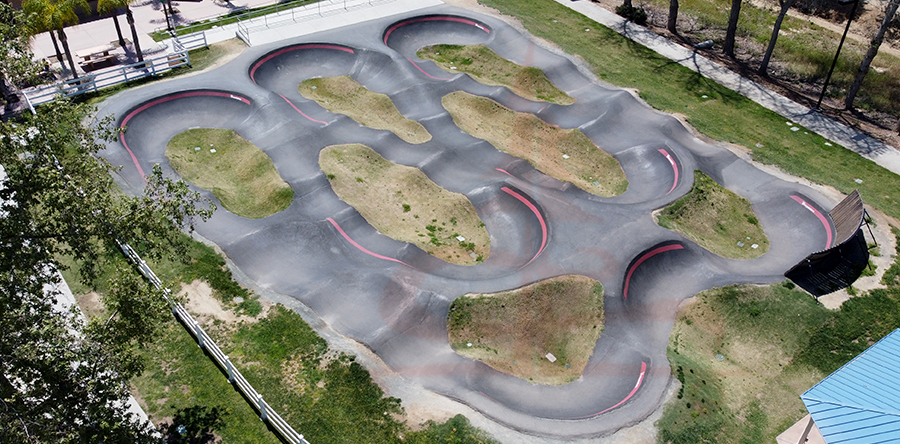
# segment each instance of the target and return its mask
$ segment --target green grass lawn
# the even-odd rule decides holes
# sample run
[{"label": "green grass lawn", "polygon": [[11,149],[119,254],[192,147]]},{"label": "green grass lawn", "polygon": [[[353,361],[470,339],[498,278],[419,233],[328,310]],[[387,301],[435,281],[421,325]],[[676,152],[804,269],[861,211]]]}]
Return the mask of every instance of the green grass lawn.
[{"label": "green grass lawn", "polygon": [[294,196],[294,191],[280,176],[270,158],[262,151],[231,129],[196,128],[178,134],[169,141],[165,153],[173,168],[186,180],[198,186],[212,191],[226,209],[239,216],[254,219],[266,217],[284,210],[289,206]]},{"label": "green grass lawn", "polygon": [[[217,409],[221,424],[213,428],[213,433],[225,442],[258,443],[276,444],[280,442],[267,428],[258,415],[237,390],[232,387],[219,369],[197,344],[186,330],[173,319],[166,327],[161,337],[148,347],[143,354],[146,364],[144,373],[131,381],[133,390],[142,401],[143,406],[156,424],[171,424],[178,413],[194,408]],[[188,424],[189,432],[195,433],[197,424]]]},{"label": "green grass lawn", "polygon": [[[668,354],[673,373],[683,385],[676,398],[666,405],[659,423],[659,443],[677,443],[718,442],[724,443],[769,442],[807,413],[798,396],[900,325],[900,262],[897,258],[883,279],[886,288],[872,290],[847,300],[837,312],[827,310],[806,293],[795,289],[789,281],[769,286],[729,286],[700,293],[694,302],[679,311],[670,339]],[[895,228],[893,233],[900,241],[900,231]],[[900,258],[900,246],[896,254]]]},{"label": "green grass lawn", "polygon": [[565,105],[575,103],[575,99],[569,96],[552,84],[540,68],[520,66],[501,57],[484,45],[463,46],[459,45],[435,45],[420,49],[417,54],[420,58],[433,61],[441,68],[451,73],[458,72],[466,73],[482,84],[507,87],[516,94],[527,99],[537,101],[545,101]]},{"label": "green grass lawn", "polygon": [[[807,178],[815,182],[832,186],[847,194],[858,187],[865,202],[894,217],[900,217],[900,177],[870,161],[835,144],[826,147],[824,138],[804,131],[791,131],[785,119],[742,96],[623,37],[611,30],[551,0],[478,0],[483,4],[518,18],[530,33],[556,43],[564,52],[582,57],[598,77],[614,85],[638,89],[640,96],[656,109],[685,115],[689,123],[709,137],[751,148],[753,158],[763,163],[774,165],[791,174]],[[854,183],[857,178],[863,180],[862,184]]]},{"label": "green grass lawn", "polygon": [[708,250],[721,256],[734,259],[749,259],[758,257],[768,251],[769,242],[752,209],[749,201],[726,189],[697,169],[694,173],[694,183],[690,192],[662,210],[658,216],[658,224],[664,227],[679,232]]},{"label": "green grass lawn", "polygon": [[[241,286],[233,280],[232,274],[226,266],[225,259],[214,248],[195,240],[186,234],[181,237],[179,242],[184,245],[185,253],[183,259],[166,257],[155,259],[147,256],[139,241],[130,243],[147,262],[162,281],[170,288],[178,288],[178,283],[190,283],[197,279],[207,282],[213,290],[213,295],[228,308],[249,316],[255,316],[261,312],[261,305],[256,294]],[[95,291],[102,293],[108,289],[107,281],[114,275],[116,265],[126,264],[126,259],[117,250],[101,260],[106,263],[100,267],[101,274],[93,285],[85,285],[79,278],[79,265],[69,257],[56,258],[64,267],[62,273],[73,294],[77,295]],[[244,302],[234,303],[235,298],[240,298]]]},{"label": "green grass lawn", "polygon": [[[222,257],[210,247],[184,236],[187,252],[186,261],[166,260],[147,261],[168,287],[177,288],[178,283],[198,279],[208,282],[224,309],[255,318],[231,323],[209,319],[204,327],[270,405],[299,432],[315,443],[378,444],[387,443],[432,444],[438,442],[460,444],[496,444],[485,433],[471,426],[465,417],[457,416],[443,423],[407,424],[398,399],[386,397],[364,368],[350,356],[329,350],[326,343],[296,313],[276,304],[263,314],[257,296],[235,283]],[[186,425],[190,436],[196,439],[215,437],[226,443],[280,443],[242,396],[228,382],[224,374],[198,346],[190,334],[173,318],[164,327],[161,335],[142,352],[145,362],[145,373],[131,381],[137,397],[156,424],[164,424],[163,434],[180,424]],[[61,262],[71,267],[63,273],[75,294],[95,290],[102,293],[106,288],[103,275],[95,287],[77,284],[77,263],[62,257]],[[112,255],[106,260],[118,263],[125,262],[120,255]],[[234,296],[245,298],[243,303],[233,303]],[[95,310],[96,315],[103,316],[102,310]]]},{"label": "green grass lawn", "polygon": [[751,443],[774,442],[776,436],[806,413],[799,395],[827,374],[814,367],[797,363],[795,357],[808,343],[811,331],[830,317],[830,312],[804,292],[790,289],[780,284],[768,286],[730,286],[711,290],[698,294],[694,302],[679,311],[670,339],[668,354],[674,376],[683,384],[677,396],[665,406],[663,415],[657,424],[660,443],[682,444],[705,442],[730,443]]},{"label": "green grass lawn", "polygon": [[[254,322],[244,322],[234,326],[215,325],[210,333],[251,384],[278,413],[297,431],[316,444],[427,444],[449,442],[464,444],[493,443],[484,433],[470,426],[464,417],[459,416],[445,423],[429,422],[415,432],[404,420],[404,413],[399,399],[385,396],[366,370],[349,355],[329,351],[326,343],[295,313],[277,304],[263,317]],[[212,432],[227,443],[275,443],[279,441],[258,418],[257,414],[228,382],[226,377],[179,324],[172,321],[161,338],[144,352],[148,370],[132,382],[151,416],[159,422],[168,423],[181,412],[199,408],[216,409],[221,419]]]}]

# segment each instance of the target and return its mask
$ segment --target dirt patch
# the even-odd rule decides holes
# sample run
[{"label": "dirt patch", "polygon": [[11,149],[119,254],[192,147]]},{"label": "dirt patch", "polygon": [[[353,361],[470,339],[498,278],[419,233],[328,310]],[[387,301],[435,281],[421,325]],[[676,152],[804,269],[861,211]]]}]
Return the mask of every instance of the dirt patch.
[{"label": "dirt patch", "polygon": [[562,181],[571,183],[579,188],[592,194],[604,197],[616,196],[626,191],[628,183],[623,170],[616,159],[600,149],[578,129],[562,129],[549,124],[531,114],[515,112],[490,99],[459,91],[443,96],[442,103],[451,115],[455,123],[464,131],[476,137],[486,140],[500,150],[525,160],[543,173]]},{"label": "dirt patch", "polygon": [[487,231],[472,204],[465,195],[448,191],[435,184],[420,169],[392,163],[367,146],[357,144],[329,146],[320,152],[319,162],[336,194],[343,200],[358,210],[362,216],[380,232],[394,239],[411,243],[432,255],[448,262],[463,265],[476,265],[489,256],[490,241]]},{"label": "dirt patch", "polygon": [[242,322],[256,322],[257,320],[265,317],[271,305],[263,302],[263,312],[256,318],[244,315],[240,315],[227,308],[213,295],[213,291],[207,282],[195,280],[189,284],[183,283],[179,294],[185,297],[187,301],[184,307],[202,324],[208,324],[218,321],[228,325],[232,325]]},{"label": "dirt patch", "polygon": [[282,363],[281,367],[282,375],[282,379],[287,386],[298,394],[305,394],[307,386],[303,376],[306,372],[302,357],[303,356],[294,356]]},{"label": "dirt patch", "polygon": [[431,134],[418,122],[408,119],[401,115],[399,111],[388,96],[370,91],[348,76],[310,79],[300,83],[299,91],[305,98],[316,101],[321,106],[331,112],[346,115],[364,126],[372,128],[390,131],[406,142],[416,144],[426,142],[432,138]]},{"label": "dirt patch", "polygon": [[244,42],[237,38],[231,39],[216,43],[210,47],[210,51],[215,51],[215,61],[199,72],[204,72],[222,66],[239,56],[247,47]]},{"label": "dirt patch", "polygon": [[603,289],[600,283],[588,277],[569,275],[546,280],[514,291],[488,295],[458,297],[451,306],[448,317],[448,329],[451,346],[461,355],[480,360],[498,370],[534,383],[557,385],[567,383],[579,378],[603,329]]},{"label": "dirt patch", "polygon": [[103,316],[107,314],[107,310],[101,299],[101,295],[94,291],[78,295],[74,295],[78,305],[81,309],[87,319],[94,319],[92,318]]}]

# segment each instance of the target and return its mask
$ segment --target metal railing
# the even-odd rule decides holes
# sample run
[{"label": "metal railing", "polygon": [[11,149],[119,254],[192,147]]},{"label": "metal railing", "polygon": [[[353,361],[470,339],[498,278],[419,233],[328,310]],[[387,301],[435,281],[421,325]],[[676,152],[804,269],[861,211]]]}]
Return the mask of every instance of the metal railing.
[{"label": "metal railing", "polygon": [[202,47],[208,47],[208,44],[205,31],[179,36],[176,34],[172,35],[173,48],[177,52],[181,52]]},{"label": "metal railing", "polygon": [[207,333],[203,329],[197,321],[185,310],[182,304],[174,301],[171,297],[171,291],[163,286],[161,281],[147,264],[128,244],[119,242],[119,247],[123,253],[151,283],[155,288],[163,293],[163,297],[168,303],[174,315],[197,341],[199,346],[207,352],[221,369],[225,371],[229,382],[235,385],[249,402],[259,413],[260,419],[266,422],[286,441],[291,444],[310,444],[302,435],[298,433],[275,411],[264,401],[263,396],[256,391]]},{"label": "metal railing", "polygon": [[238,20],[237,25],[236,37],[242,40],[248,47],[252,46],[250,39],[249,30],[243,23],[241,20]]},{"label": "metal railing", "polygon": [[158,33],[173,32],[178,36],[187,35],[225,25],[234,23],[239,20],[245,20],[266,15],[314,4],[316,0],[296,0],[291,2],[280,3],[259,9],[247,10],[243,12],[236,11],[226,16],[215,15],[199,18],[196,23],[175,28],[174,31],[169,31],[164,27],[157,27],[153,32]]},{"label": "metal railing", "polygon": [[57,96],[70,97],[95,91],[107,87],[136,80],[142,78],[159,74],[179,67],[191,65],[189,54],[185,49],[180,52],[173,53],[136,63],[85,75],[77,79],[60,82],[55,84],[22,91],[30,108],[34,112],[33,107],[54,100]]}]

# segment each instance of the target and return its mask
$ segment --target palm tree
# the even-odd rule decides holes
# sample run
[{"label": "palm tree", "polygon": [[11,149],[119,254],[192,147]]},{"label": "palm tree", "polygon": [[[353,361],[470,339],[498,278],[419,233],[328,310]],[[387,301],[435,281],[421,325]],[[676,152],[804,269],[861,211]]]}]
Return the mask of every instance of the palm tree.
[{"label": "palm tree", "polygon": [[125,47],[126,43],[123,36],[118,18],[120,8],[118,6],[110,5],[109,1],[98,0],[97,9],[98,13],[103,14],[111,14],[113,19],[120,47]]},{"label": "palm tree", "polygon": [[139,62],[143,62],[143,57],[138,38],[138,34],[135,28],[133,14],[130,8],[130,4],[135,0],[98,0],[98,12],[105,14],[106,13],[112,12],[119,38],[120,43],[124,48],[124,43],[117,19],[117,11],[122,8],[125,8],[126,14],[126,19],[131,29],[135,51]]},{"label": "palm tree", "polygon": [[44,32],[48,32],[54,47],[57,60],[64,68],[62,53],[60,49],[56,38],[51,28],[48,28],[39,17],[33,16],[29,14],[26,14],[26,28],[29,38],[33,38],[34,36]]},{"label": "palm tree", "polygon": [[86,0],[24,0],[23,9],[30,17],[34,26],[51,32],[55,30],[61,43],[74,78],[77,73],[68,44],[66,35],[63,27],[79,23],[76,11],[91,11]]}]

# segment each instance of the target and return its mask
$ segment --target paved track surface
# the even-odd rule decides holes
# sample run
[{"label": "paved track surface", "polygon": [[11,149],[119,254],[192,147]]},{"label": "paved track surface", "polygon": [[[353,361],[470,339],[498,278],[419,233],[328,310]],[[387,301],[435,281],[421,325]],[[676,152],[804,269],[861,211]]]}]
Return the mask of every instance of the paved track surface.
[{"label": "paved track surface", "polygon": [[[501,21],[448,6],[438,6],[413,15],[389,17],[270,46],[250,48],[232,63],[208,73],[128,91],[107,102],[100,114],[114,114],[129,131],[101,154],[122,166],[121,181],[129,192],[139,193],[145,183],[141,175],[158,162],[168,174],[176,176],[163,153],[170,137],[193,127],[231,128],[265,151],[296,194],[288,209],[259,221],[242,218],[221,209],[197,230],[219,245],[244,273],[266,289],[298,298],[338,332],[366,344],[397,372],[431,390],[467,404],[499,422],[526,433],[567,438],[604,435],[644,419],[658,407],[671,374],[665,351],[678,303],[701,290],[730,283],[767,283],[781,281],[783,272],[811,252],[826,249],[832,227],[826,211],[832,204],[814,190],[764,174],[728,151],[696,140],[676,119],[646,107],[627,92],[599,86],[581,74],[569,59],[549,52]],[[455,354],[448,343],[445,321],[452,299],[467,293],[504,291],[561,274],[581,274],[600,280],[605,288],[606,328],[581,379],[563,386],[536,386]],[[326,145],[363,142],[393,162],[418,167],[440,186],[469,197],[491,236],[491,255],[483,264],[469,267],[448,264],[413,246],[381,235],[333,192],[316,159]],[[516,111],[531,113],[562,128],[578,128],[621,163],[630,183],[627,192],[614,198],[600,198],[541,174],[528,164],[460,131],[441,105],[440,97],[457,89],[489,97]],[[771,242],[771,251],[756,260],[725,260],[653,222],[650,213],[690,191],[694,170],[698,168],[726,187],[749,199]],[[562,106],[526,100],[504,88],[481,85],[464,74],[447,72],[415,56],[416,49],[434,43],[485,44],[510,61],[543,69],[554,84],[578,100],[574,105]],[[410,145],[389,132],[365,128],[345,116],[330,113],[297,93],[298,83],[311,77],[350,75],[370,90],[389,95],[403,115],[421,122],[434,137],[424,144]]]}]

